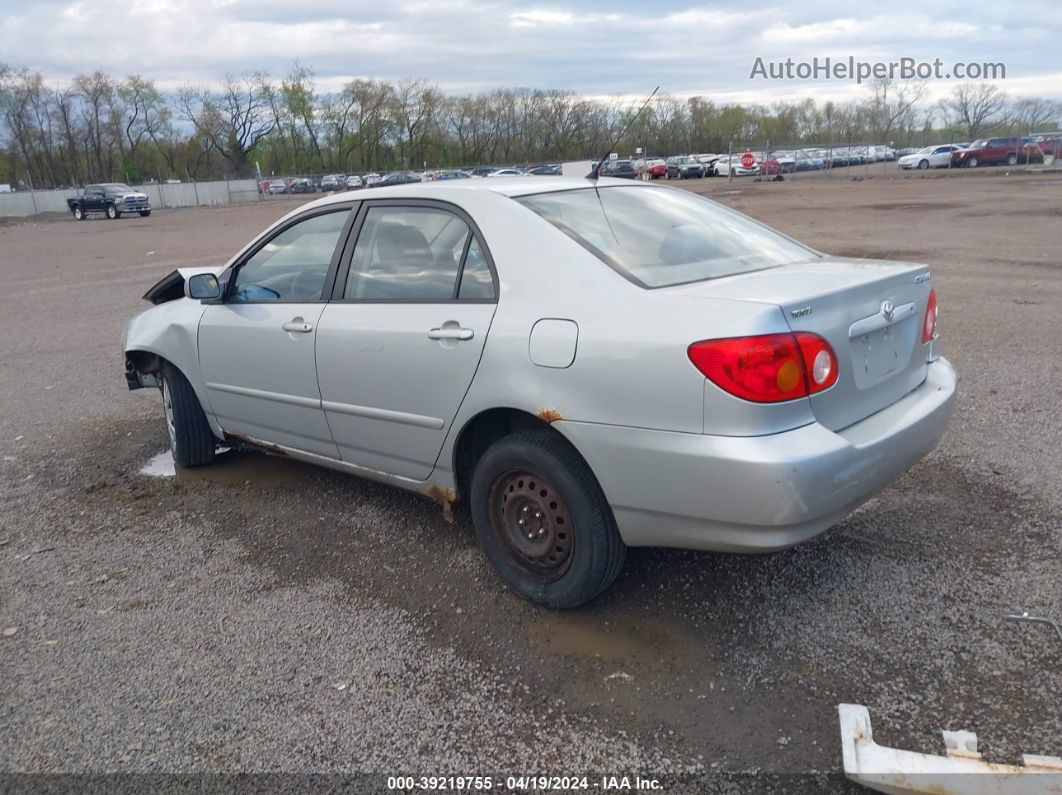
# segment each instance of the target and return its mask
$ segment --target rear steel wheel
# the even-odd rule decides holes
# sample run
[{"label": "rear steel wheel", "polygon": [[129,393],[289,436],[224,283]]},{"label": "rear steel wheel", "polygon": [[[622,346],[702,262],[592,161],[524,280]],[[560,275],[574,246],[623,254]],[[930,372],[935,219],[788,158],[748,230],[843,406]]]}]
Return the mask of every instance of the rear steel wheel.
[{"label": "rear steel wheel", "polygon": [[590,468],[570,443],[554,430],[547,428],[515,432],[494,442],[475,463],[469,491],[472,519],[477,539],[487,559],[510,588],[530,600],[555,608],[569,608],[584,604],[608,588],[620,571],[626,550],[608,503]]},{"label": "rear steel wheel", "polygon": [[513,563],[530,576],[548,583],[562,577],[570,564],[572,549],[572,524],[571,515],[563,499],[547,478],[526,471],[510,470],[496,478],[489,495],[491,529]]}]

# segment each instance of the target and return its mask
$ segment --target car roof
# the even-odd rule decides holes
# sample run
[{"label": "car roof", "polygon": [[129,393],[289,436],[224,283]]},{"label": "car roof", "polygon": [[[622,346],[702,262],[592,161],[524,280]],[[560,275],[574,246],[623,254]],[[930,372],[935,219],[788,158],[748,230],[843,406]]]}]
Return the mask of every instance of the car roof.
[{"label": "car roof", "polygon": [[[443,199],[463,195],[470,191],[485,191],[509,197],[591,188],[594,182],[583,177],[501,177],[488,180],[480,179],[419,182],[375,188],[371,192],[371,198],[434,198]],[[319,199],[301,208],[325,206],[352,201],[349,194],[341,193]],[[600,187],[613,186],[633,188],[652,187],[647,184],[633,183],[629,180],[603,177],[596,181]]]}]

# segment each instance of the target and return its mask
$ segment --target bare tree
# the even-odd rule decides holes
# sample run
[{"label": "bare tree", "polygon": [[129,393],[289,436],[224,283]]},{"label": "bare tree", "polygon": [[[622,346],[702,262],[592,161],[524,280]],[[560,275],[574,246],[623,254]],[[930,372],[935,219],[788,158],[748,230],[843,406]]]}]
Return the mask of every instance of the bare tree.
[{"label": "bare tree", "polygon": [[966,82],[955,87],[950,98],[944,101],[945,107],[955,116],[970,138],[976,138],[982,133],[999,124],[1002,120],[1007,101],[1006,95],[995,85],[987,82],[978,83]]},{"label": "bare tree", "polygon": [[204,88],[184,87],[179,94],[179,102],[184,115],[195,127],[198,133],[227,161],[230,173],[239,176],[249,172],[249,156],[261,142],[277,128],[277,119],[271,111],[270,101],[274,95],[273,87],[265,73],[258,72],[244,77],[227,76],[222,91],[216,92]]}]

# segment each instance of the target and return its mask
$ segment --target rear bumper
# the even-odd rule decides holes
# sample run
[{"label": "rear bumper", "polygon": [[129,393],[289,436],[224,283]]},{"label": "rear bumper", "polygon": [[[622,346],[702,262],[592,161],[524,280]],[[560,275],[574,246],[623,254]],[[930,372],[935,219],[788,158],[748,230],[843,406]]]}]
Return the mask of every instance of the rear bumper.
[{"label": "rear bumper", "polygon": [[844,430],[835,433],[816,423],[770,436],[730,437],[679,433],[565,421],[554,423],[586,457],[613,509],[623,539],[631,546],[662,546],[734,552],[766,552],[790,546],[823,532],[895,480],[935,447],[946,428],[954,407],[956,378],[952,365],[942,358],[929,365],[927,378],[919,387],[890,406]]}]

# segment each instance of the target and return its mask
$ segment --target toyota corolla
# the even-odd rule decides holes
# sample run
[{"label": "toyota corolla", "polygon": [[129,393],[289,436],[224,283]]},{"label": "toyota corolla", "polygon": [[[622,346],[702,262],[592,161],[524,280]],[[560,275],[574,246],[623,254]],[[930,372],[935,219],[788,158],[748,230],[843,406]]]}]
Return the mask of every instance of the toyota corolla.
[{"label": "toyota corolla", "polygon": [[512,590],[553,608],[580,605],[605,590],[619,574],[627,546],[664,546],[732,552],[763,552],[791,546],[826,530],[914,465],[936,445],[952,413],[957,377],[939,350],[936,295],[927,265],[825,256],[749,218],[686,191],[643,183],[556,177],[419,183],[328,197],[300,207],[268,228],[221,267],[176,270],[146,293],[153,307],[128,322],[124,343],[129,388],[159,387],[172,454],[182,468],[211,464],[220,445],[250,445],[432,496],[449,516],[452,502],[463,501],[484,554]]}]

